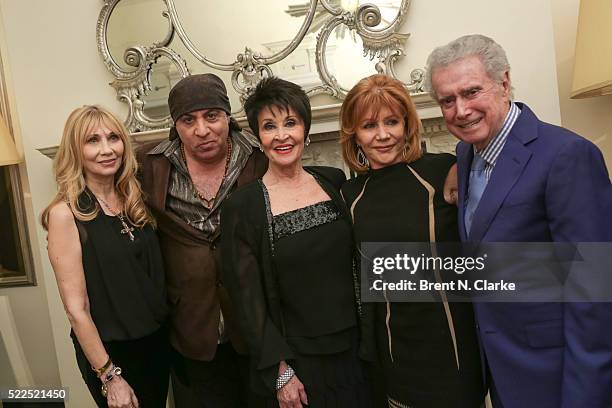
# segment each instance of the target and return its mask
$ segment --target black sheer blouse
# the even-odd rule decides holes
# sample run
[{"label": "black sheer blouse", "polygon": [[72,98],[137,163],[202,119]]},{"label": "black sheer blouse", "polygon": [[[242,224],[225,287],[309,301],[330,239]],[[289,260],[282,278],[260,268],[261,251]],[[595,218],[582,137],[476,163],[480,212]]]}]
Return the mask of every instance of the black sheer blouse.
[{"label": "black sheer blouse", "polygon": [[222,233],[223,281],[228,290],[245,338],[249,344],[252,368],[252,384],[256,390],[263,392],[274,390],[279,361],[293,359],[296,353],[325,354],[346,350],[351,346],[351,328],[356,327],[357,319],[352,262],[352,234],[349,216],[337,189],[344,180],[344,175],[338,168],[307,168],[333,200],[319,203],[272,217],[265,187],[260,180],[238,190],[227,199],[222,210]]},{"label": "black sheer blouse", "polygon": [[[352,260],[353,249],[351,227],[341,218],[341,214],[332,201],[324,201],[302,208],[272,216],[274,268],[277,274],[286,340],[294,351],[307,354],[323,354],[334,353],[346,350],[351,347],[351,331],[346,329],[356,326],[356,315],[354,305],[355,298],[353,289]],[[261,182],[268,213],[270,206],[265,185]]]}]

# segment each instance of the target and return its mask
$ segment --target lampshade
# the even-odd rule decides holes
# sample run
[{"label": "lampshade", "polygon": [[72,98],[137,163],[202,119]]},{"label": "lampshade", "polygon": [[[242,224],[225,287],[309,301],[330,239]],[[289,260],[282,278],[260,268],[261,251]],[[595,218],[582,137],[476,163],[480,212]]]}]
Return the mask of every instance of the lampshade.
[{"label": "lampshade", "polygon": [[612,94],[612,0],[581,0],[580,6],[576,44],[574,73],[571,97],[575,99]]},{"label": "lampshade", "polygon": [[21,158],[18,153],[16,149],[15,144],[10,134],[7,126],[3,118],[0,115],[0,166],[16,164],[21,162]]}]

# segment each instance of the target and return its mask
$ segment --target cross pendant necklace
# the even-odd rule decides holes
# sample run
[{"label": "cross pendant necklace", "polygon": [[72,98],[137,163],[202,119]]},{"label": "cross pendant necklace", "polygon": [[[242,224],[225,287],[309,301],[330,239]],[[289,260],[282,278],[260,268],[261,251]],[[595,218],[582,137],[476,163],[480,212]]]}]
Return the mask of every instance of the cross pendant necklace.
[{"label": "cross pendant necklace", "polygon": [[134,241],[134,237],[135,238],[132,232],[133,230],[134,232],[134,228],[129,226],[125,221],[123,217],[118,214],[117,215],[118,217],[123,226],[123,229],[119,232],[122,234],[128,234],[130,240],[133,241]]},{"label": "cross pendant necklace", "polygon": [[106,207],[108,211],[119,219],[123,227],[120,232],[122,234],[127,234],[130,240],[133,242],[135,238],[133,234],[134,228],[128,225],[125,219],[121,213],[122,212],[117,212],[112,209],[104,200],[99,197],[96,196],[99,202],[100,202]]}]

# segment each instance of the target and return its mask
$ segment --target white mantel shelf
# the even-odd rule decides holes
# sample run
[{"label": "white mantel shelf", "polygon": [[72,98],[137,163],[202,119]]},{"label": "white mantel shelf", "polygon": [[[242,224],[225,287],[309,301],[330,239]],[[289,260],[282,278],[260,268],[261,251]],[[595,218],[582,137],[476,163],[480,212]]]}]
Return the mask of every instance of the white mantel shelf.
[{"label": "white mantel shelf", "polygon": [[[418,113],[423,122],[425,138],[429,138],[442,135],[443,136],[447,135],[446,127],[443,122],[441,112],[435,101],[426,93],[421,93],[411,96],[416,105]],[[341,103],[317,106],[312,109],[312,117],[311,134],[315,135],[319,133],[333,132],[339,130],[339,115]],[[137,146],[149,142],[161,140],[168,136],[169,128],[132,133],[129,139]],[[51,159],[55,157],[58,149],[58,145],[36,149],[41,153]],[[242,128],[248,128],[246,116],[236,117],[236,119]]]}]

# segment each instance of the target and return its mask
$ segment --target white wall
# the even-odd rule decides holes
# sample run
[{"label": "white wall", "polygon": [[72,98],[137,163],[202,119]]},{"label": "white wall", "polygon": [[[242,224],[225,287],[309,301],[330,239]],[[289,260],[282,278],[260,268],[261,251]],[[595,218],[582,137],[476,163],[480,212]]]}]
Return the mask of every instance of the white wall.
[{"label": "white wall", "polygon": [[[0,384],[5,386],[28,385],[40,385],[51,386],[58,385],[58,364],[53,341],[41,342],[37,339],[52,339],[52,332],[43,277],[39,277],[39,285],[11,288],[0,288],[0,341],[3,353],[12,353],[3,357],[0,362]],[[10,108],[2,113],[6,121],[11,124],[16,136],[20,140],[20,131],[15,106],[14,91],[8,58],[3,24],[0,19],[0,54],[4,70],[0,72]],[[34,265],[40,265],[38,243],[35,239],[36,228],[32,210],[31,196],[25,164],[20,164],[19,168],[23,189],[23,199],[28,218],[28,232],[36,247],[32,254]],[[17,142],[18,151],[23,152],[23,146]],[[20,367],[13,367],[16,363]]]},{"label": "white wall", "polygon": [[558,83],[562,123],[566,127],[591,140],[603,151],[609,172],[612,168],[612,95],[593,98],[573,100],[569,98],[573,79],[574,56],[578,17],[580,0],[551,0],[554,28]]},{"label": "white wall", "polygon": [[556,76],[554,47],[550,6],[550,0],[524,0],[518,1],[496,0],[413,0],[403,31],[412,33],[405,48],[406,55],[398,71],[400,77],[407,80],[412,69],[424,66],[427,58],[433,47],[445,44],[458,37],[466,34],[479,33],[492,37],[505,49],[511,66],[511,78],[516,100],[526,102],[542,120],[558,124],[560,120]]},{"label": "white wall", "polygon": [[[91,404],[75,364],[72,346],[68,337],[69,328],[58,294],[52,270],[46,257],[45,235],[34,219],[52,198],[55,192],[51,162],[35,149],[59,144],[64,121],[71,110],[85,103],[100,103],[125,118],[125,106],[116,100],[114,91],[108,84],[112,79],[98,55],[95,39],[95,27],[102,1],[98,0],[0,0],[1,23],[4,27],[7,61],[11,74],[19,132],[17,139],[24,152],[31,196],[30,223],[34,226],[32,236],[39,287],[3,290],[15,298],[31,299],[14,305],[16,318],[37,381],[58,380],[65,386],[70,387],[71,399],[68,405],[74,407],[87,407]],[[400,76],[407,79],[411,69],[424,66],[427,55],[433,47],[447,42],[460,35],[479,32],[492,36],[506,48],[512,65],[512,76],[517,98],[530,104],[542,119],[560,123],[550,0],[535,0],[511,2],[499,0],[413,0],[403,31],[412,33],[406,47],[406,58],[399,67]],[[52,362],[51,353],[55,353],[57,363]]]}]

